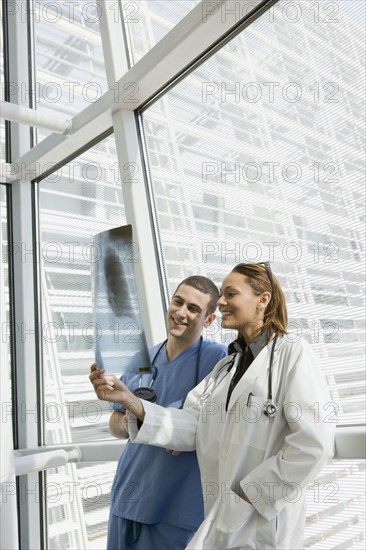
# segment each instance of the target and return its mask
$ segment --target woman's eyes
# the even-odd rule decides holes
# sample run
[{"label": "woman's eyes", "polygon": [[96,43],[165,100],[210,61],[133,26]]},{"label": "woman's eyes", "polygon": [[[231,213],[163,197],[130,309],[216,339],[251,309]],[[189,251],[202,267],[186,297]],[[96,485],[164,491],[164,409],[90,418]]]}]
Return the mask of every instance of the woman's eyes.
[{"label": "woman's eyes", "polygon": [[235,295],[235,293],[233,292],[224,292],[219,295],[219,300],[223,295],[225,299],[230,299],[234,297]]}]

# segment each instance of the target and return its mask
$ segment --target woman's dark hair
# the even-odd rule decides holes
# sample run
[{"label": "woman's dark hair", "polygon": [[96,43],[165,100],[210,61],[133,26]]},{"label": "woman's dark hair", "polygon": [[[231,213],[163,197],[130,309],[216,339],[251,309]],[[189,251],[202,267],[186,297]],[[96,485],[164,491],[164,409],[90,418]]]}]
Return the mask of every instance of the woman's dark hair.
[{"label": "woman's dark hair", "polygon": [[250,285],[255,295],[258,296],[265,292],[270,292],[271,298],[265,310],[263,323],[255,337],[257,337],[266,330],[269,338],[275,333],[282,334],[287,334],[288,317],[285,297],[277,277],[270,271],[270,267],[267,267],[263,264],[237,264],[231,272],[239,273],[246,278],[246,282]]},{"label": "woman's dark hair", "polygon": [[210,295],[210,301],[207,310],[206,315],[209,315],[215,312],[217,306],[217,302],[219,297],[219,292],[215,284],[211,280],[203,276],[195,275],[186,278],[179,284],[174,293],[174,295],[176,294],[181,285],[187,285],[192,287],[196,289],[205,294]]}]

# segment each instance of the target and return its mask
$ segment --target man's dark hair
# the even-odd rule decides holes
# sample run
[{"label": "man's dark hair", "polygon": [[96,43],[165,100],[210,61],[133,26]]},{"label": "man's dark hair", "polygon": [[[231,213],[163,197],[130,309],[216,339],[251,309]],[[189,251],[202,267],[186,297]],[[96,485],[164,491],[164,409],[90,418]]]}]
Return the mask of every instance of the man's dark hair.
[{"label": "man's dark hair", "polygon": [[207,310],[207,315],[214,313],[216,309],[219,296],[219,292],[215,284],[211,280],[203,276],[195,275],[186,278],[179,284],[174,293],[174,295],[176,294],[181,285],[187,285],[192,287],[196,289],[205,294],[210,295],[210,301]]}]

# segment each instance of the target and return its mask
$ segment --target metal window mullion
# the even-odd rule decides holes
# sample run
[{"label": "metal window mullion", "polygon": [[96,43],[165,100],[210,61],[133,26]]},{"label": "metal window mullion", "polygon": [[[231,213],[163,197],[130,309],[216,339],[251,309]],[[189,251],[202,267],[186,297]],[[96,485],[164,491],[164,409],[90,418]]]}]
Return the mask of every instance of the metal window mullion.
[{"label": "metal window mullion", "polygon": [[[130,111],[120,110],[112,115],[121,183],[127,222],[133,226],[133,238],[138,247],[138,261],[135,265],[136,277],[140,301],[141,313],[147,340],[150,345],[166,338],[165,321],[162,299],[162,289],[159,277],[159,270],[156,249],[156,244],[153,237],[154,229],[150,214],[148,198],[138,134],[134,113]],[[121,21],[116,23],[113,11],[108,8],[108,1],[98,0],[102,16],[100,20],[100,26],[108,85],[112,87],[128,70],[128,59]]]},{"label": "metal window mullion", "polygon": [[149,346],[162,340],[166,337],[165,319],[162,298],[163,288],[160,279],[156,247],[153,236],[155,229],[152,222],[148,198],[143,165],[134,114],[128,111],[118,111],[113,116],[113,121],[120,175],[127,222],[133,226],[133,240],[138,246],[138,261],[135,265],[136,278],[140,301],[141,312],[147,339]]},{"label": "metal window mullion", "polygon": [[[1,416],[0,431],[1,450],[0,467],[0,493],[1,497],[0,512],[0,525],[7,527],[0,530],[0,548],[10,548],[14,550],[18,550],[18,523],[17,512],[16,483],[14,472],[14,464],[12,459],[14,415],[14,409],[11,397],[11,386],[9,378],[10,370],[9,360],[13,357],[12,342],[8,339],[13,313],[10,306],[7,316],[7,304],[5,270],[10,271],[9,258],[9,245],[12,241],[9,229],[9,219],[10,189],[0,184],[0,194],[5,190],[4,197],[1,197],[1,210],[6,208],[5,229],[3,224],[2,211],[0,226],[0,240],[3,246],[3,259],[0,274],[0,326],[7,329],[2,333],[7,336],[0,341],[0,358],[1,362],[0,377]],[[11,283],[9,274],[8,283],[9,303],[11,303]]]},{"label": "metal window mullion", "polygon": [[[13,383],[14,406],[17,410],[15,431],[17,436],[17,446],[24,448],[32,448],[40,444],[40,435],[39,426],[40,420],[39,383],[40,379],[38,370],[39,346],[37,331],[38,314],[37,295],[37,280],[35,266],[35,234],[36,218],[34,208],[34,188],[30,182],[20,178],[11,185],[10,219],[13,247],[11,280],[13,284],[12,292],[14,353],[13,358],[13,372],[15,376]],[[7,58],[8,70],[8,84],[19,89],[24,82],[32,90],[29,63],[30,42],[31,38],[29,21],[21,11],[12,10],[11,3],[6,2],[8,33]],[[21,548],[42,548],[41,517],[42,488],[38,472],[21,476],[18,483],[19,539]],[[32,146],[32,136],[28,127],[12,123],[10,127],[10,141],[11,162],[29,151]],[[21,93],[11,93],[11,103],[22,104]]]}]

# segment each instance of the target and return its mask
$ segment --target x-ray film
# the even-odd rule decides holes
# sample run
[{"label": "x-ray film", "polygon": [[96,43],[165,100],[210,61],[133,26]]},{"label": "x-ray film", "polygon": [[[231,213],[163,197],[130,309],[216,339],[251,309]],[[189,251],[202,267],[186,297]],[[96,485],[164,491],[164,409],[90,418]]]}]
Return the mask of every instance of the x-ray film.
[{"label": "x-ray film", "polygon": [[124,373],[133,374],[146,373],[151,371],[151,365],[140,311],[135,278],[134,265],[138,262],[137,251],[137,246],[132,239],[132,225],[128,225],[102,232],[94,237],[93,242],[96,252],[96,257],[93,266],[93,304],[95,323],[95,360],[97,367],[105,370],[105,375],[114,375],[119,378]]}]

